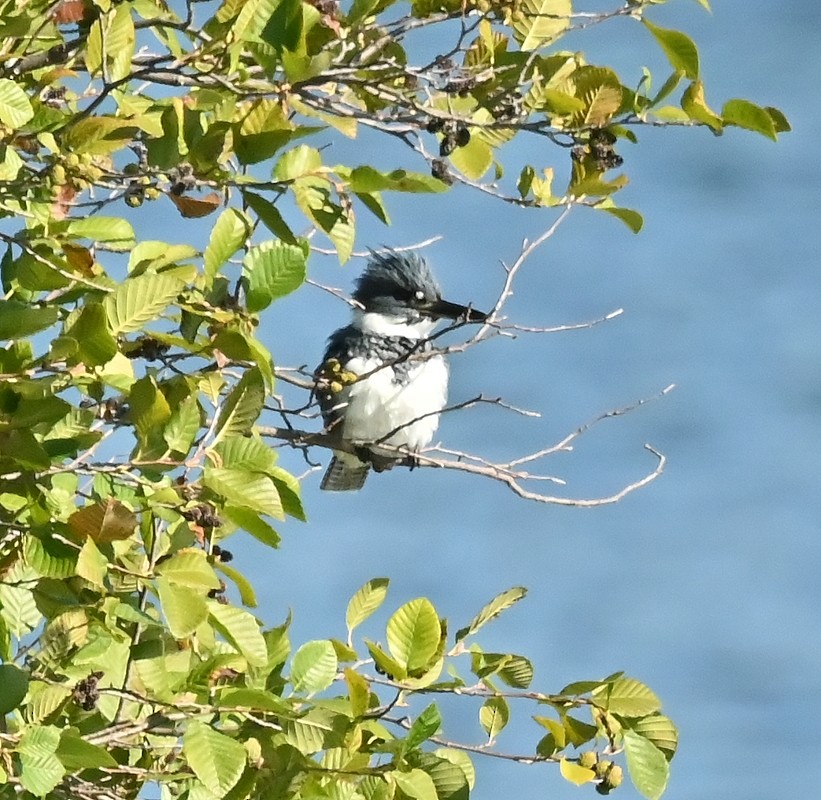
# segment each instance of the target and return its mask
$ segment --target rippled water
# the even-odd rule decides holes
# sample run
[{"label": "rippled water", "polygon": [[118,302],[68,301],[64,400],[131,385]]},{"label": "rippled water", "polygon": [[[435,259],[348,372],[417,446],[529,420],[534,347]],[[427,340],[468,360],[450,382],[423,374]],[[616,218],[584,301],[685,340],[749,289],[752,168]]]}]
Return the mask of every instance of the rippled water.
[{"label": "rippled water", "polygon": [[[815,756],[821,725],[818,563],[821,556],[819,478],[821,387],[819,90],[821,10],[814,2],[759,3],[716,0],[713,17],[681,0],[652,15],[661,25],[679,25],[699,40],[710,101],[717,107],[733,95],[782,106],[797,130],[777,144],[735,129],[718,139],[702,131],[644,133],[641,147],[624,150],[632,182],[622,201],[645,212],[646,230],[636,238],[613,220],[577,213],[527,266],[510,310],[517,320],[534,324],[577,323],[623,306],[624,316],[592,330],[494,343],[467,353],[453,362],[453,400],[485,392],[544,412],[536,422],[486,408],[447,418],[440,429],[446,443],[498,457],[555,440],[598,413],[653,394],[673,381],[679,387],[665,399],[589,432],[572,455],[557,456],[547,469],[568,479],[567,493],[583,496],[609,493],[653,466],[642,445],[649,441],[670,457],[662,480],[616,505],[587,511],[528,505],[500,487],[451,473],[399,471],[372,479],[359,496],[319,495],[316,479],[306,489],[309,525],[286,524],[282,551],[273,558],[250,545],[236,548],[240,567],[251,571],[271,623],[294,608],[296,641],[343,634],[345,601],[362,582],[379,574],[392,576],[392,605],[425,594],[458,626],[498,591],[518,583],[530,587],[530,597],[487,630],[486,647],[507,648],[534,658],[538,687],[554,691],[571,679],[597,677],[621,668],[653,685],[682,731],[669,800],[754,800],[815,796]],[[546,214],[516,212],[468,194],[394,202],[394,229],[367,227],[364,242],[401,244],[445,234],[428,253],[452,299],[488,305],[500,283],[499,259],[512,259],[523,237],[537,235],[551,220]],[[294,298],[269,311],[270,344],[281,363],[316,363],[327,332],[344,321],[345,307],[316,292],[309,316]],[[592,789],[573,789],[551,770],[483,764],[478,798],[593,796]],[[525,748],[538,737],[535,725],[524,725],[499,739],[503,749]],[[445,733],[476,742],[482,737],[469,709]],[[355,272],[327,262],[315,277],[343,286]],[[627,65],[637,44],[630,33],[611,57]],[[636,796],[626,785],[618,794],[626,800]]]}]

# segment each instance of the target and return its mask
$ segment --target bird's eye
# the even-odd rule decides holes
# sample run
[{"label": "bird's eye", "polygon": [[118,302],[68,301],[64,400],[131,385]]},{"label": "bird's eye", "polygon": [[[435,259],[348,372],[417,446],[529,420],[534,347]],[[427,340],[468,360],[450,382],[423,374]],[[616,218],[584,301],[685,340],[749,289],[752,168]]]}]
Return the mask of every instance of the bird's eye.
[{"label": "bird's eye", "polygon": [[425,293],[421,290],[417,290],[414,295],[415,299],[418,301],[423,301],[425,298]]}]

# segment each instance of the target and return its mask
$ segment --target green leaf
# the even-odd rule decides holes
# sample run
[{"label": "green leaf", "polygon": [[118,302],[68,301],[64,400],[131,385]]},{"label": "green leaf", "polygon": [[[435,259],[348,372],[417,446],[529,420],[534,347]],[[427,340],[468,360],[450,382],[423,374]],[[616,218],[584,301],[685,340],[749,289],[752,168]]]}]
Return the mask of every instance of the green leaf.
[{"label": "green leaf", "polygon": [[715,133],[721,133],[723,126],[723,120],[711,110],[705,100],[703,83],[698,80],[692,82],[683,93],[681,103],[682,108],[691,119],[709,126]]},{"label": "green leaf", "polygon": [[441,625],[434,607],[427,598],[417,598],[399,608],[388,621],[387,630],[387,637],[389,649],[392,655],[410,674],[421,671],[430,666],[436,655],[441,635]]},{"label": "green leaf", "polygon": [[583,767],[576,763],[563,757],[560,762],[560,773],[564,779],[576,785],[582,785],[595,779],[596,773],[591,769]]},{"label": "green leaf", "polygon": [[505,698],[500,696],[494,696],[487,699],[482,706],[479,712],[479,719],[482,726],[487,734],[490,741],[493,741],[508,723],[510,714],[509,706]]},{"label": "green leaf", "polygon": [[96,586],[101,588],[105,586],[105,578],[107,573],[108,563],[106,558],[97,547],[93,539],[89,537],[85,541],[77,559],[76,568],[76,574],[83,579]]},{"label": "green leaf", "polygon": [[515,38],[520,44],[522,50],[526,52],[535,50],[551,42],[557,38],[568,28],[572,11],[571,0],[522,0],[518,8],[523,16],[513,21],[512,25]]},{"label": "green leaf", "polygon": [[159,272],[165,267],[194,258],[199,255],[199,250],[189,245],[174,245],[163,241],[145,240],[138,243],[130,253],[128,264],[128,272],[132,277],[149,272]]},{"label": "green leaf", "polygon": [[199,549],[187,548],[178,551],[168,558],[161,561],[155,568],[155,573],[164,577],[173,584],[207,591],[220,588],[220,582],[204,551]]},{"label": "green leaf", "polygon": [[510,687],[524,689],[529,687],[533,678],[533,666],[529,659],[522,656],[514,655],[507,656],[503,664],[497,673],[500,679]]},{"label": "green leaf", "polygon": [[182,752],[188,764],[196,776],[212,794],[222,797],[239,781],[247,761],[246,750],[240,742],[214,730],[211,726],[197,720],[190,720],[187,725],[183,740]]},{"label": "green leaf", "polygon": [[643,23],[656,39],[674,70],[681,71],[691,80],[697,80],[700,72],[698,50],[692,39],[682,32],[675,30],[662,28],[652,24],[644,18]]},{"label": "green leaf", "polygon": [[119,285],[115,291],[106,297],[104,303],[110,327],[115,334],[124,333],[140,330],[148,322],[156,319],[179,294],[186,282],[179,277],[169,273],[147,274],[129,278]]},{"label": "green leaf", "polygon": [[243,212],[234,208],[226,208],[220,215],[213,227],[204,255],[204,264],[205,274],[209,281],[212,281],[218,270],[244,243],[248,237],[251,229],[249,221]]},{"label": "green leaf", "polygon": [[106,248],[117,251],[127,251],[134,247],[136,240],[133,228],[127,220],[120,218],[99,216],[95,215],[79,219],[71,219],[66,228],[66,232],[69,237],[79,239],[88,239],[94,242],[105,244]]},{"label": "green leaf", "polygon": [[243,507],[228,504],[223,507],[223,514],[233,523],[253,536],[267,546],[274,548],[279,546],[281,539],[277,532],[254,511]]},{"label": "green leaf", "polygon": [[109,362],[118,352],[117,342],[108,327],[106,311],[101,303],[88,300],[65,333],[77,342],[76,358],[87,366],[101,366]]},{"label": "green leaf", "polygon": [[41,306],[31,306],[15,300],[4,300],[3,305],[3,312],[0,316],[0,340],[17,339],[31,335],[49,327],[57,321],[59,314],[57,307]]},{"label": "green leaf", "polygon": [[257,312],[267,307],[271,302],[295,291],[304,282],[306,274],[306,255],[301,247],[276,240],[266,242],[249,250],[243,261],[243,268],[247,281],[247,309],[252,312]]},{"label": "green leaf", "polygon": [[186,398],[174,408],[163,431],[163,435],[169,449],[183,456],[187,454],[192,446],[201,427],[203,413],[196,396],[192,396]]},{"label": "green leaf", "polygon": [[3,77],[0,81],[0,122],[12,129],[18,129],[31,120],[34,115],[34,111],[28,97],[17,82]]},{"label": "green leaf", "polygon": [[4,715],[18,707],[25,697],[28,689],[29,677],[27,672],[12,664],[0,664],[0,716]]},{"label": "green leaf", "polygon": [[66,728],[62,734],[55,754],[65,768],[69,771],[88,769],[94,769],[102,767],[113,768],[118,766],[117,762],[105,748],[91,743],[82,739],[77,728]]},{"label": "green leaf", "polygon": [[395,784],[402,792],[405,795],[413,800],[438,800],[435,784],[430,776],[421,769],[416,768],[408,772],[401,772],[397,770],[392,770],[388,774]]},{"label": "green leaf", "polygon": [[288,226],[278,208],[264,197],[244,189],[242,194],[246,203],[257,215],[262,224],[279,239],[288,244],[297,244],[297,239]]},{"label": "green leaf", "polygon": [[169,450],[162,433],[171,416],[171,410],[168,402],[151,375],[146,375],[132,385],[129,395],[129,417],[133,425],[139,444],[139,456],[146,460],[163,456]]},{"label": "green leaf", "polygon": [[777,108],[766,105],[765,109],[772,119],[775,129],[777,133],[790,132],[792,129],[791,125],[784,113]]},{"label": "green leaf", "polygon": [[136,122],[114,117],[97,115],[80,120],[65,132],[64,145],[67,152],[86,153],[100,155],[106,155],[126,147],[138,134],[140,130]]},{"label": "green leaf", "polygon": [[761,134],[775,141],[777,137],[776,127],[773,118],[767,110],[746,100],[740,99],[730,99],[724,106],[722,110],[722,117],[725,124],[744,128]]},{"label": "green leaf", "polygon": [[594,690],[592,696],[594,700],[612,713],[626,717],[641,717],[658,712],[662,706],[660,700],[650,688],[636,680],[628,677],[622,676],[609,683]]},{"label": "green leaf", "polygon": [[632,730],[649,740],[664,753],[668,761],[674,756],[678,745],[678,732],[673,722],[666,716],[659,714],[654,714],[643,718],[631,721],[630,726]]},{"label": "green leaf", "polygon": [[245,371],[241,378],[228,395],[221,407],[216,427],[215,444],[225,437],[236,436],[242,436],[250,433],[263,408],[265,396],[265,390],[262,376],[258,368],[254,367]]},{"label": "green leaf", "polygon": [[302,0],[279,0],[270,18],[260,34],[262,40],[279,50],[284,49],[293,52],[297,51],[301,40],[303,19]]},{"label": "green leaf", "polygon": [[389,680],[404,680],[407,676],[407,671],[405,667],[396,660],[392,658],[377,644],[367,639],[363,639],[371,657],[374,661],[375,666],[379,672],[386,675]]},{"label": "green leaf", "polygon": [[290,679],[295,691],[310,694],[322,691],[330,686],[336,675],[338,668],[338,663],[336,653],[331,642],[327,640],[317,640],[305,643],[296,652],[293,657],[291,666]]},{"label": "green leaf", "polygon": [[627,730],[622,733],[628,771],[633,784],[640,793],[649,800],[658,800],[666,790],[669,774],[669,765],[664,753],[646,738],[631,730]]},{"label": "green leaf", "polygon": [[184,639],[193,633],[208,617],[208,608],[204,597],[201,592],[184,586],[177,585],[162,577],[158,577],[155,582],[161,606],[170,630],[173,636],[178,639]]},{"label": "green leaf", "polygon": [[370,688],[367,680],[361,675],[350,668],[345,668],[344,673],[348,690],[348,694],[351,706],[351,712],[354,717],[362,717],[370,706]]},{"label": "green leaf", "polygon": [[[448,190],[448,185],[429,175],[398,169],[388,173],[382,173],[370,166],[360,166],[352,170],[348,177],[350,190],[355,193],[369,193],[388,190],[410,193],[440,193]],[[335,169],[342,174],[344,170],[338,167]]]},{"label": "green leaf", "polygon": [[215,704],[221,707],[242,708],[279,713],[286,713],[291,711],[291,706],[273,693],[260,689],[238,688],[228,688],[221,690]]},{"label": "green leaf", "polygon": [[210,467],[203,470],[203,484],[233,505],[244,506],[251,510],[280,519],[284,519],[284,514],[278,492],[272,479],[268,476],[243,470]]},{"label": "green leaf", "polygon": [[437,760],[429,765],[425,764],[425,770],[433,780],[439,800],[469,800],[471,786],[473,781],[473,767],[466,754],[458,751],[441,748],[434,751]]},{"label": "green leaf", "polygon": [[60,730],[53,726],[39,726],[24,733],[16,747],[21,766],[20,782],[27,791],[38,797],[46,797],[61,781],[66,771],[56,754],[60,741]]},{"label": "green leaf", "polygon": [[441,726],[442,721],[440,712],[435,703],[432,703],[419,714],[412,724],[405,739],[405,746],[407,750],[416,749],[424,742],[436,733]]},{"label": "green leaf", "polygon": [[642,229],[644,222],[642,215],[638,212],[632,209],[624,208],[613,206],[605,206],[600,204],[596,206],[622,221],[633,233],[638,234]]},{"label": "green leaf", "polygon": [[346,611],[346,624],[348,632],[348,638],[350,643],[353,630],[363,622],[377,610],[386,598],[389,582],[389,578],[374,578],[369,581],[359,588],[348,603]]},{"label": "green leaf", "polygon": [[300,145],[288,151],[280,158],[274,169],[273,175],[276,180],[283,181],[290,181],[309,174],[313,174],[321,169],[322,163],[319,151],[305,145]]},{"label": "green leaf", "polygon": [[455,638],[457,642],[475,633],[486,624],[527,595],[527,589],[523,587],[514,587],[501,593],[495,597],[485,606],[481,610],[468,626],[457,631]]},{"label": "green leaf", "polygon": [[215,564],[215,569],[234,583],[239,593],[242,604],[253,609],[258,606],[256,595],[252,585],[248,579],[237,570],[226,564],[219,562]]},{"label": "green leaf", "polygon": [[451,163],[461,172],[470,179],[477,180],[483,177],[493,164],[493,151],[487,143],[477,136],[472,136],[467,145],[457,148],[450,156]]},{"label": "green leaf", "polygon": [[208,610],[212,623],[222,634],[246,659],[249,665],[257,667],[265,666],[268,659],[267,647],[256,618],[248,612],[233,606],[223,605],[215,601],[209,601]]},{"label": "green leaf", "polygon": [[222,466],[234,469],[243,469],[256,472],[270,473],[276,461],[276,452],[257,436],[245,434],[247,435],[233,435],[224,437],[215,448],[218,457],[217,461]]}]

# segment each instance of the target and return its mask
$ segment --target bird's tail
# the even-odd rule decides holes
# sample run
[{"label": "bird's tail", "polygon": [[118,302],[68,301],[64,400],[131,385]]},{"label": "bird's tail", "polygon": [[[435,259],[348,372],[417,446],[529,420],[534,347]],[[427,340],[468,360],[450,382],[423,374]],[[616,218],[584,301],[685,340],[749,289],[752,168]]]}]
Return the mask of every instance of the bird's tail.
[{"label": "bird's tail", "polygon": [[369,464],[351,456],[339,456],[335,455],[328,466],[319,488],[328,491],[353,491],[361,489],[364,484],[370,469]]}]

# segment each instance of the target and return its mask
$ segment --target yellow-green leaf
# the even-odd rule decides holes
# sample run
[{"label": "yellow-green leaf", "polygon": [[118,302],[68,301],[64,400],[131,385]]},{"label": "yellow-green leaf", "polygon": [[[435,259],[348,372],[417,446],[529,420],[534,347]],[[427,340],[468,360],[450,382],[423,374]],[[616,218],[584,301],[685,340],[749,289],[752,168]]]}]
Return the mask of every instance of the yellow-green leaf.
[{"label": "yellow-green leaf", "polygon": [[514,19],[512,23],[515,38],[520,43],[522,51],[532,51],[555,40],[569,27],[572,10],[571,0],[524,0],[516,7],[522,16]]},{"label": "yellow-green leaf", "polygon": [[591,769],[583,767],[576,763],[563,757],[560,762],[560,773],[564,779],[576,785],[582,785],[595,779],[596,773]]},{"label": "yellow-green leaf", "polygon": [[3,77],[0,81],[0,122],[12,129],[17,129],[23,126],[35,115],[28,97],[21,87],[13,80]]},{"label": "yellow-green leaf", "polygon": [[357,590],[349,602],[346,611],[346,624],[348,632],[349,642],[354,629],[378,609],[386,597],[389,582],[389,578],[376,578],[369,581]]},{"label": "yellow-green leaf", "polygon": [[700,70],[698,50],[692,39],[682,32],[657,26],[644,19],[643,23],[652,34],[663,50],[674,70],[681,70],[687,78],[694,80],[698,79]]},{"label": "yellow-green leaf", "polygon": [[211,726],[197,720],[188,721],[183,739],[182,752],[188,764],[197,777],[213,795],[224,797],[227,793],[238,781],[245,767],[247,759],[246,750],[240,742],[215,730]]},{"label": "yellow-green leaf", "polygon": [[291,666],[290,679],[295,691],[313,694],[329,687],[333,681],[338,668],[338,663],[336,653],[331,642],[327,640],[318,640],[305,643],[294,654]]},{"label": "yellow-green leaf", "polygon": [[767,110],[749,101],[742,99],[732,99],[725,104],[722,110],[722,117],[725,124],[744,128],[761,134],[773,140],[777,140],[777,132],[773,118]]},{"label": "yellow-green leaf", "polygon": [[425,598],[417,598],[402,606],[393,614],[388,623],[387,630],[388,646],[393,657],[410,673],[423,670],[430,665],[436,654],[441,634],[440,621],[432,604]]},{"label": "yellow-green leaf", "polygon": [[669,775],[669,765],[664,753],[646,738],[631,730],[626,730],[623,735],[623,740],[628,770],[631,780],[638,791],[649,800],[659,800],[666,788]]}]

